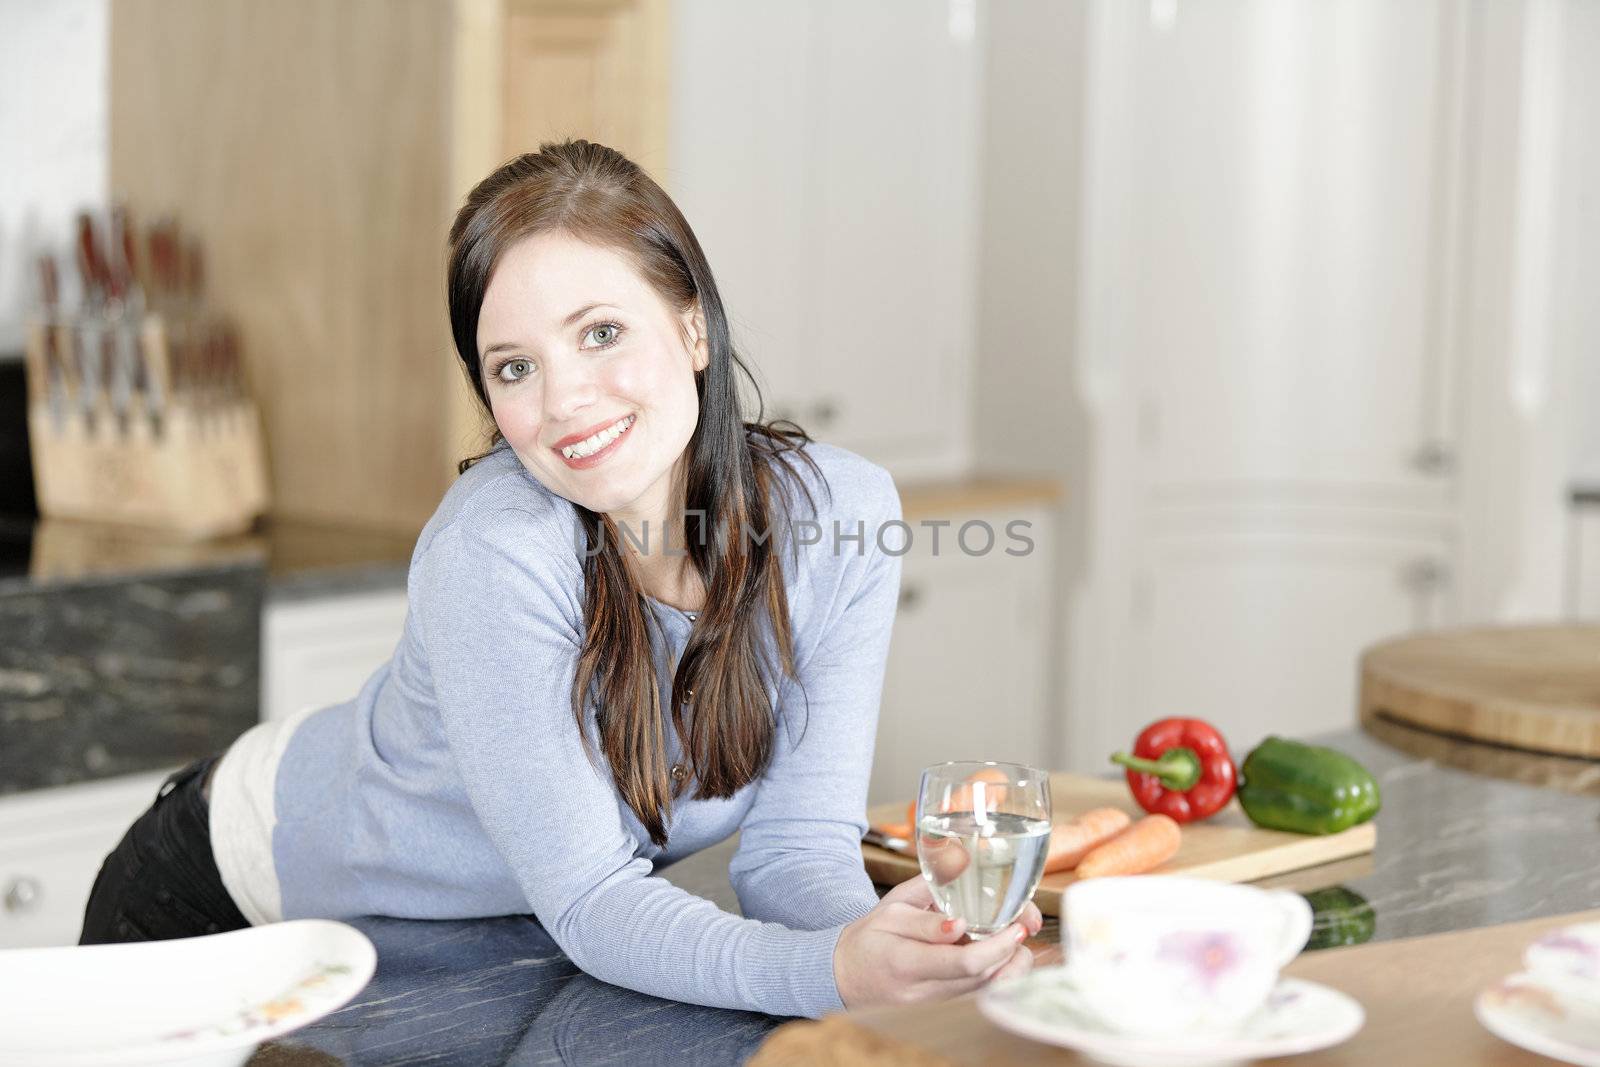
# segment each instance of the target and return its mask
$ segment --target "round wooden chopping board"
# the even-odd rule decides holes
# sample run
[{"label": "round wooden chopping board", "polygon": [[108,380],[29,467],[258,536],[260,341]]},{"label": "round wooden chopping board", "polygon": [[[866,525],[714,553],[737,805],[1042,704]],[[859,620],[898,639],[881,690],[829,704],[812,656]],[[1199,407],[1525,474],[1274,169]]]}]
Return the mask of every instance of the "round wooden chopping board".
[{"label": "round wooden chopping board", "polygon": [[1387,641],[1367,650],[1361,658],[1361,718],[1389,718],[1467,738],[1536,751],[1600,759],[1600,626],[1567,625],[1489,628],[1424,634]]}]

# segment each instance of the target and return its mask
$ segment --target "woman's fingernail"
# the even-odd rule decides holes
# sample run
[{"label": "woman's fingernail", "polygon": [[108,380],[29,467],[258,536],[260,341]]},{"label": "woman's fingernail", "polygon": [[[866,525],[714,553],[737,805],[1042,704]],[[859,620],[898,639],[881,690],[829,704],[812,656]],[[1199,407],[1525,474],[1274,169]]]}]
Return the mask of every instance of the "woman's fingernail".
[{"label": "woman's fingernail", "polygon": [[952,919],[947,919],[942,922],[941,926],[942,932],[947,934],[953,931],[956,922]]},{"label": "woman's fingernail", "polygon": [[1015,936],[1015,940],[1019,942],[1026,940],[1029,935],[1025,927],[1020,926],[1016,928]]}]

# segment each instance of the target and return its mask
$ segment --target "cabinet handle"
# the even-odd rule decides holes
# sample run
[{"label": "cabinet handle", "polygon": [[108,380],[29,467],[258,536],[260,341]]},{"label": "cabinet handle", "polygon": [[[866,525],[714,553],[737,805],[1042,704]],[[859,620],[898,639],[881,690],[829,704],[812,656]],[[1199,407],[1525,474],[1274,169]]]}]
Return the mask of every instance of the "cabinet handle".
[{"label": "cabinet handle", "polygon": [[1430,441],[1419,447],[1412,457],[1412,466],[1417,472],[1429,477],[1442,477],[1453,473],[1455,462],[1454,453],[1445,442],[1437,441]]},{"label": "cabinet handle", "polygon": [[1402,584],[1416,594],[1427,594],[1437,591],[1449,581],[1449,570],[1445,564],[1433,557],[1424,557],[1407,564],[1402,573]]},{"label": "cabinet handle", "polygon": [[832,425],[839,416],[840,406],[836,399],[825,398],[818,401],[813,408],[813,417],[817,426],[821,428],[826,428]]},{"label": "cabinet handle", "polygon": [[898,611],[914,610],[923,598],[923,594],[920,587],[916,585],[902,585],[898,597]]},{"label": "cabinet handle", "polygon": [[4,907],[7,912],[16,914],[25,913],[36,909],[41,894],[39,883],[31,877],[23,876],[13,880],[4,894]]}]

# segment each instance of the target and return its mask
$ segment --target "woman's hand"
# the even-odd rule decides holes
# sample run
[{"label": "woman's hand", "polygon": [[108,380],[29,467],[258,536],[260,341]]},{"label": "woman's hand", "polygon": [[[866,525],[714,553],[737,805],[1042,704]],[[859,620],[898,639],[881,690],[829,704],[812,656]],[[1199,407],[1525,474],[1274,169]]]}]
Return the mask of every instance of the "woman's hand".
[{"label": "woman's hand", "polygon": [[1020,942],[1038,933],[1043,921],[1038,907],[1030,901],[1017,921],[996,934],[976,941],[964,940],[966,928],[963,920],[948,920],[936,910],[926,880],[920,875],[895,886],[870,913],[845,927],[834,951],[834,971],[839,993],[846,1008],[940,1000],[966,993],[992,980],[1022,975],[1032,969],[1033,953]]}]

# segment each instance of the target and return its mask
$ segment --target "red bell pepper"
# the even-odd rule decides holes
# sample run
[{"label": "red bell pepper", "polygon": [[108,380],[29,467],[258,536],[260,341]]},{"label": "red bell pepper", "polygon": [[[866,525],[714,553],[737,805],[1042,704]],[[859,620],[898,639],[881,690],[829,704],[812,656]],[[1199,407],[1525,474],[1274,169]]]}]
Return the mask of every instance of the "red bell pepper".
[{"label": "red bell pepper", "polygon": [[1238,782],[1237,770],[1223,738],[1214,727],[1198,719],[1174,718],[1151,723],[1136,739],[1132,755],[1118,752],[1111,761],[1124,767],[1131,792],[1140,807],[1151,814],[1165,814],[1181,824],[1201,820],[1221,810],[1234,795]]}]

